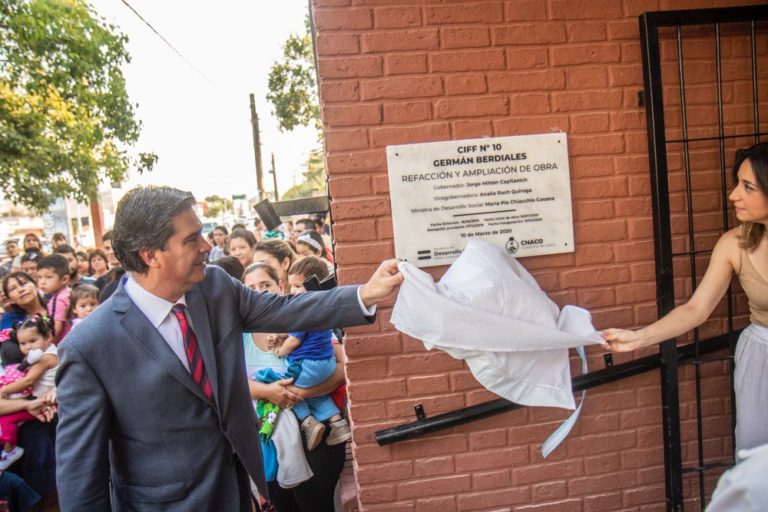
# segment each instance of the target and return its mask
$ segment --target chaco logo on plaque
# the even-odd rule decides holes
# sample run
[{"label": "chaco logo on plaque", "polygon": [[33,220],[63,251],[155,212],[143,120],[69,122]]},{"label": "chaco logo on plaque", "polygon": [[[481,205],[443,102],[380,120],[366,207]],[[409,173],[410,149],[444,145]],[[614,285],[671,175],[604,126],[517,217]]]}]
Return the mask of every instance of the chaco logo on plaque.
[{"label": "chaco logo on plaque", "polygon": [[570,252],[574,251],[570,182],[566,136],[563,132],[546,134],[387,146],[387,158],[396,256],[420,267],[449,264],[456,259],[470,239],[477,238],[495,243],[517,257]]}]

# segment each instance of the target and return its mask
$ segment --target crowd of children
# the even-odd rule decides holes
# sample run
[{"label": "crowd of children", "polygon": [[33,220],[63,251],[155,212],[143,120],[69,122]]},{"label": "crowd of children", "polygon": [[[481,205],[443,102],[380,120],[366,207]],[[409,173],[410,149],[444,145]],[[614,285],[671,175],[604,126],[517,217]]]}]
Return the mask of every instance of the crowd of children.
[{"label": "crowd of children", "polygon": [[[19,425],[51,417],[48,412],[42,412],[43,405],[55,401],[55,375],[58,362],[56,346],[66,342],[66,335],[97,308],[114,290],[123,272],[111,249],[111,234],[106,232],[102,249],[77,250],[68,244],[66,237],[60,234],[53,235],[49,254],[38,236],[32,233],[24,235],[21,245],[15,238],[5,242],[7,260],[0,264],[2,314],[0,324],[0,400],[16,403],[12,413],[0,414],[0,476],[24,456],[24,448],[17,444]],[[321,225],[310,219],[303,219],[295,224],[301,228],[293,230],[293,223],[285,223],[279,232],[250,231],[241,225],[230,230],[223,226],[216,227],[209,235],[212,248],[208,262],[220,266],[240,281],[255,269],[268,270],[279,289],[266,288],[262,291],[282,293],[304,293],[306,280],[326,281],[333,270],[332,256]],[[273,357],[284,362],[280,369],[286,374],[273,379],[295,378],[294,384],[301,388],[315,387],[330,379],[338,367],[332,342],[335,338],[332,331],[270,335],[269,350]],[[305,442],[299,433],[294,445],[313,451],[324,437],[327,423],[331,428],[325,439],[327,445],[342,444],[351,437],[347,422],[342,418],[343,400],[334,402],[326,393],[295,404],[292,412],[301,424]],[[249,375],[255,380],[269,381],[261,371]]]}]

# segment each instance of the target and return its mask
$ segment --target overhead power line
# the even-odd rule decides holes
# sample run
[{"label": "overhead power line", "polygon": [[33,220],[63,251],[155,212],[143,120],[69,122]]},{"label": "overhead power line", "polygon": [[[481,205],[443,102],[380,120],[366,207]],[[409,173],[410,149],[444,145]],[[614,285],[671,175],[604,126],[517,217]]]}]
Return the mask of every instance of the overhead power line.
[{"label": "overhead power line", "polygon": [[148,27],[170,48],[182,59],[197,73],[209,83],[213,86],[213,82],[198,68],[176,48],[148,21],[126,0],[121,0],[123,4],[127,6],[144,24]]}]

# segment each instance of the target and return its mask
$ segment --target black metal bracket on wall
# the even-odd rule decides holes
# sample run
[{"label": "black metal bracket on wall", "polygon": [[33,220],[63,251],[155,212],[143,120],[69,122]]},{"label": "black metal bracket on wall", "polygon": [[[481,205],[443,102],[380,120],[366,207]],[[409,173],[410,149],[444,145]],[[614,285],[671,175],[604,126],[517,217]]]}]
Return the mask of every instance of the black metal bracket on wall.
[{"label": "black metal bracket on wall", "polygon": [[[421,404],[415,407],[417,421],[375,432],[375,440],[380,445],[387,445],[415,438],[425,434],[457,426],[524,407],[519,404],[503,399],[499,399],[428,418]],[[647,356],[619,364],[614,365],[609,353],[605,369],[572,378],[572,387],[575,392],[614,382],[652,370],[660,368],[661,360],[658,355]],[[729,340],[728,335],[721,335],[704,342],[699,354],[714,352],[728,347]],[[695,356],[692,344],[677,348],[677,361],[682,362],[690,360]],[[673,347],[675,342],[670,342]]]}]

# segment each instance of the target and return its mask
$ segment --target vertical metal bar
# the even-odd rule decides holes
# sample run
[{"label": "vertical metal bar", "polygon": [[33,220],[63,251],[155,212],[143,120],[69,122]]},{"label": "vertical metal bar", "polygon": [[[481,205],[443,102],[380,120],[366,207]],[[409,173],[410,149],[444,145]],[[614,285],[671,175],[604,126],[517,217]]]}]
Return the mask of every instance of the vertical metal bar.
[{"label": "vertical metal bar", "polygon": [[[697,283],[695,235],[694,230],[690,159],[689,150],[685,82],[682,28],[679,24],[676,28],[676,37],[678,53],[677,57],[679,81],[680,101],[683,144],[684,169],[686,189],[689,253],[689,261],[691,277],[691,285],[692,293],[695,292]],[[694,357],[696,413],[697,439],[697,455],[699,468],[704,467],[704,459],[702,439],[703,435],[701,399],[699,335],[697,327],[694,331]],[[703,505],[705,499],[704,488],[704,471],[698,470],[700,500]]]},{"label": "vertical metal bar", "polygon": [[755,133],[755,143],[760,143],[760,138],[759,112],[758,93],[757,60],[756,41],[756,24],[754,19],[750,23],[751,56],[752,72],[753,100],[754,131]]},{"label": "vertical metal bar", "polygon": [[[721,46],[720,23],[715,23],[716,75],[718,120],[719,152],[719,158],[721,181],[722,215],[724,232],[729,230],[728,205],[728,195],[727,174],[725,154],[724,112],[722,94],[722,59]],[[730,284],[726,293],[727,309],[727,319],[729,343],[729,372],[731,395],[731,419],[732,431],[735,432],[735,423],[736,419],[735,410],[734,381],[734,362],[735,342],[733,320],[733,291]],[[735,436],[731,436],[732,453],[735,457]]]},{"label": "vertical metal bar", "polygon": [[[643,63],[644,89],[648,135],[649,162],[654,216],[653,220],[657,292],[657,306],[660,317],[674,308],[674,292],[670,218],[669,214],[667,168],[658,27],[652,23],[647,14],[642,14],[639,19]],[[663,415],[665,471],[665,492],[668,512],[683,512],[682,471],[680,440],[678,377],[676,345],[673,340],[664,342],[660,346],[662,407]]]}]

